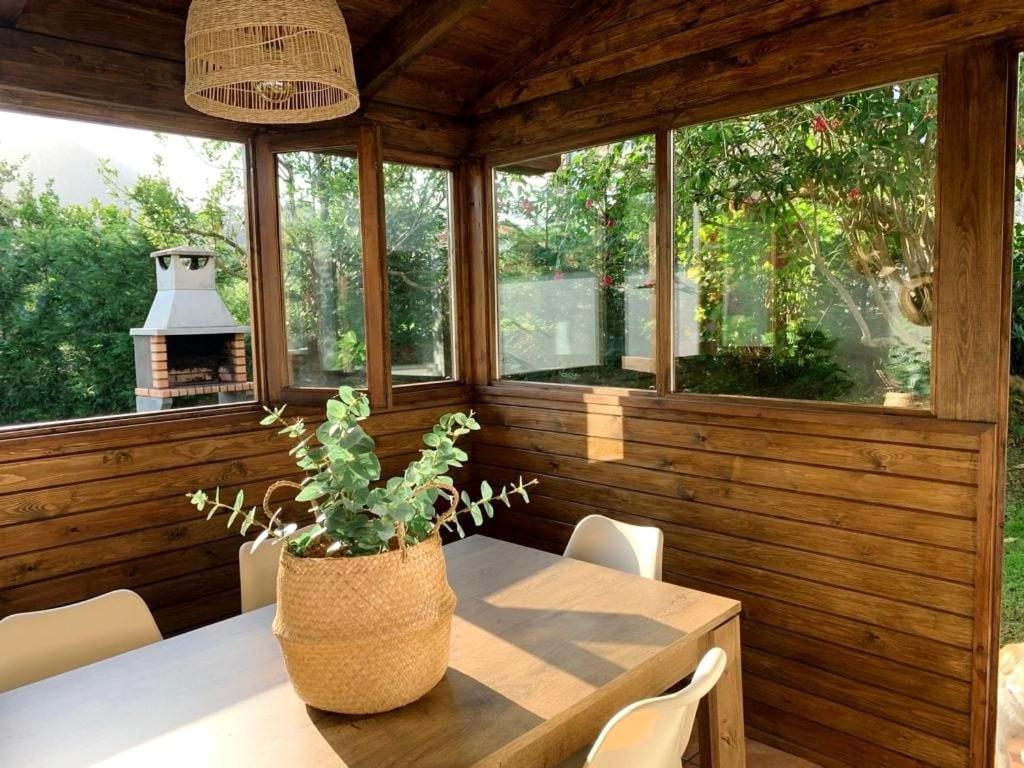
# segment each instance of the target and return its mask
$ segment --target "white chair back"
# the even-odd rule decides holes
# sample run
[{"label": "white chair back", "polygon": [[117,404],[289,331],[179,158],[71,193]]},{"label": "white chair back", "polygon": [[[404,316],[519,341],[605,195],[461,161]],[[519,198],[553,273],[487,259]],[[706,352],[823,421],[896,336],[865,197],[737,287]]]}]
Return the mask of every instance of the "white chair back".
[{"label": "white chair back", "polygon": [[161,640],[162,636],[145,601],[135,591],[118,590],[85,601],[53,609],[11,615],[0,621],[0,693],[123,653]]},{"label": "white chair back", "polygon": [[563,556],[608,567],[647,578],[661,580],[662,576],[663,542],[663,532],[659,528],[627,524],[599,515],[588,515],[576,525]]},{"label": "white chair back", "polygon": [[239,572],[241,591],[241,612],[245,613],[276,603],[276,582],[282,543],[264,543],[254,551],[252,542],[247,542],[241,545],[239,552]]},{"label": "white chair back", "polygon": [[679,768],[682,757],[690,739],[699,702],[717,683],[725,668],[727,660],[725,651],[714,647],[704,656],[687,687],[673,694],[637,702],[624,708],[609,721],[597,738],[586,759],[585,768]]},{"label": "white chair back", "polygon": [[[241,591],[241,612],[246,613],[276,603],[276,589],[277,575],[283,542],[272,543],[264,542],[253,552],[253,542],[246,542],[239,548],[239,572]],[[289,538],[295,538],[311,528],[312,525],[297,529]]]}]

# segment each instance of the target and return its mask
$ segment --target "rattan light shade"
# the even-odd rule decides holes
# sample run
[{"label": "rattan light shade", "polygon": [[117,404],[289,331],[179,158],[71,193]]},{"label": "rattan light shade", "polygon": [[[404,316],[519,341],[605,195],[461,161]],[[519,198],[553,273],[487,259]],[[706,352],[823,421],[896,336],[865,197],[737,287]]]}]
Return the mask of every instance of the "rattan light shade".
[{"label": "rattan light shade", "polygon": [[198,111],[217,117],[252,123],[301,123],[325,120],[352,114],[359,105],[351,44],[344,18],[335,0],[192,0],[186,32],[186,102]]}]

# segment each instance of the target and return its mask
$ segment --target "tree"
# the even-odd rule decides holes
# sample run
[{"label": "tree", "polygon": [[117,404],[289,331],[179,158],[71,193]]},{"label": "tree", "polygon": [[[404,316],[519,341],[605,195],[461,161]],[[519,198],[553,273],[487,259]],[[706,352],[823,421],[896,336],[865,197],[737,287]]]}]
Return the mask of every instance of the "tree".
[{"label": "tree", "polygon": [[805,349],[811,333],[825,332],[840,346],[845,368],[852,368],[850,399],[875,399],[881,384],[904,387],[913,379],[919,395],[927,395],[932,293],[937,82],[928,78],[684,130],[676,133],[676,203],[680,269],[691,274],[702,292],[701,336],[707,349],[736,347],[729,335],[729,293],[737,285],[754,283],[768,316],[759,341],[747,339],[750,346],[774,347],[777,356]]},{"label": "tree", "polygon": [[125,187],[106,163],[97,171],[102,173],[116,202],[74,205],[61,202],[51,183],[38,192],[36,181],[13,164],[0,164],[0,424],[15,424],[134,412],[135,364],[130,329],[143,324],[155,293],[155,270],[149,253],[160,248],[184,244],[208,246],[219,253],[219,289],[235,316],[244,323],[249,319],[247,248],[244,238],[244,209],[238,203],[241,184],[239,146],[207,141],[202,149],[210,162],[221,162],[218,180],[201,201],[188,200],[160,170]]}]

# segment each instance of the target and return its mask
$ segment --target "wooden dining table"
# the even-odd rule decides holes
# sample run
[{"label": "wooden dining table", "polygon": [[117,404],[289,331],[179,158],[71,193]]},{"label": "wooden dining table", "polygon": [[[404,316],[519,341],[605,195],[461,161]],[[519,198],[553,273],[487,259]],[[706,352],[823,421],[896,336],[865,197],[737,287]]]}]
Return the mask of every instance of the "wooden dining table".
[{"label": "wooden dining table", "polygon": [[373,716],[344,716],[306,708],[291,689],[271,626],[274,608],[267,607],[0,695],[0,766],[7,768],[78,766],[299,766],[303,768],[460,768],[464,766],[550,767],[588,745],[615,711],[634,701],[662,693],[691,673],[704,652],[717,645],[728,653],[728,669],[709,697],[703,747],[711,765],[742,768],[744,761],[738,603],[729,599],[631,575],[482,536],[474,536],[445,547],[449,578],[458,598],[448,673],[424,699],[398,710]]}]

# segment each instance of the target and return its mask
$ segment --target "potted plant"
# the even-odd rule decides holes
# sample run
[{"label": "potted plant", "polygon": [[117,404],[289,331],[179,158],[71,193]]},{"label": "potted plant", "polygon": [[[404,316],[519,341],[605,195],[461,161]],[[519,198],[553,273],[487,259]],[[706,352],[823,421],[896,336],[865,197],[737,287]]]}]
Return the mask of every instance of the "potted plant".
[{"label": "potted plant", "polygon": [[[460,438],[481,428],[471,412],[445,414],[423,439],[425,448],[401,475],[383,481],[373,440],[359,424],[371,414],[367,397],[345,386],[326,405],[326,421],[313,431],[301,418],[285,420],[283,407],[271,410],[261,423],[266,426],[281,425],[281,432],[296,441],[290,453],[306,476],[302,482],[280,481],[269,487],[261,509],[247,505],[241,490],[230,504],[201,490],[189,494],[192,503],[209,518],[226,511],[228,528],[237,523],[242,534],[259,529],[253,546],[281,546],[277,610],[273,626],[292,682],[300,698],[315,708],[350,714],[368,714],[398,708],[423,696],[441,680],[447,667],[455,598],[447,580],[439,533],[441,528],[452,528],[464,537],[460,516],[468,515],[477,526],[493,515],[496,503],[510,506],[512,495],[530,501],[524,481],[494,491],[485,480],[476,499],[456,489],[449,470],[462,466],[468,455],[455,445]],[[270,497],[281,486],[296,489],[295,501],[309,503],[310,526],[300,529],[298,522],[284,522],[281,509],[271,510]]]}]

